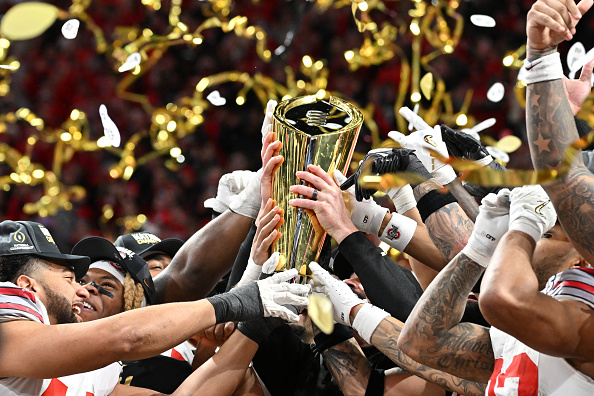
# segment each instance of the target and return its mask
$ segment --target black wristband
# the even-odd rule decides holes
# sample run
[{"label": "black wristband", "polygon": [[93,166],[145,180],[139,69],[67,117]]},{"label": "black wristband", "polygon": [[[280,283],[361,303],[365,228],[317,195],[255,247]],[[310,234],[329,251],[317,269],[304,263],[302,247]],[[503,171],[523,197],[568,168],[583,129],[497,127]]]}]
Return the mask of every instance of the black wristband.
[{"label": "black wristband", "polygon": [[418,200],[417,204],[417,208],[419,212],[423,222],[432,214],[444,206],[450,203],[458,202],[456,198],[449,192],[444,194],[436,190],[431,190]]},{"label": "black wristband", "polygon": [[328,335],[322,332],[315,336],[314,339],[316,346],[316,350],[318,353],[322,353],[326,350],[342,342],[354,337],[354,334],[350,327],[340,324],[334,324],[334,331]]},{"label": "black wristband", "polygon": [[385,376],[384,370],[376,369],[377,370],[372,370],[369,378],[368,383],[365,394],[365,396],[383,396],[384,392],[384,388]]},{"label": "black wristband", "polygon": [[228,292],[206,298],[214,307],[217,324],[229,321],[244,321],[261,317],[264,315],[259,289],[257,284],[255,282],[239,287]]}]

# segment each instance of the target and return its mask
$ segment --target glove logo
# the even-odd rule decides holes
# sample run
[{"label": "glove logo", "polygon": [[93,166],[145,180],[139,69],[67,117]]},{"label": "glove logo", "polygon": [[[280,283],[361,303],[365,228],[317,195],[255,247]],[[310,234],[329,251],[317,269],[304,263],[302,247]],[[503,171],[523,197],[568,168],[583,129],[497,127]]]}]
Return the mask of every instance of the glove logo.
[{"label": "glove logo", "polygon": [[541,212],[544,207],[551,201],[549,200],[548,200],[543,203],[539,205],[535,208],[535,212],[539,215],[544,216],[542,212]]},{"label": "glove logo", "polygon": [[434,147],[438,147],[436,143],[434,142],[432,138],[434,136],[430,135],[425,135],[424,138],[425,142],[426,142]]},{"label": "glove logo", "polygon": [[396,227],[392,227],[394,228],[390,228],[387,232],[386,237],[390,240],[398,239],[400,237],[400,233],[398,228]]}]

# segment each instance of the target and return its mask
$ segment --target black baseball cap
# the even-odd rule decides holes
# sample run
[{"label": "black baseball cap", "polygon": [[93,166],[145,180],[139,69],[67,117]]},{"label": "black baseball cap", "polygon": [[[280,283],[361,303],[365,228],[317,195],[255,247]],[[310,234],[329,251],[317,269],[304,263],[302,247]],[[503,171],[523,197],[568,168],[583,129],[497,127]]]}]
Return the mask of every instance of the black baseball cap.
[{"label": "black baseball cap", "polygon": [[0,223],[0,256],[7,256],[28,254],[48,260],[57,264],[64,265],[72,268],[77,279],[79,279],[86,274],[90,263],[90,259],[84,255],[73,255],[61,253],[49,231],[46,227],[39,223],[27,221],[17,221],[5,220]]},{"label": "black baseball cap", "polygon": [[107,239],[95,236],[86,238],[78,242],[74,247],[72,251],[73,254],[79,254],[88,256],[92,263],[103,260],[109,261],[113,261],[121,265],[132,277],[136,282],[142,285],[147,300],[150,304],[154,304],[155,294],[155,288],[148,266],[147,262],[134,252],[124,247],[117,247]]},{"label": "black baseball cap", "polygon": [[165,254],[172,259],[184,243],[181,239],[173,238],[161,239],[153,234],[148,232],[136,232],[119,236],[115,242],[115,246],[124,247],[134,252],[144,258],[150,255],[157,254]]}]

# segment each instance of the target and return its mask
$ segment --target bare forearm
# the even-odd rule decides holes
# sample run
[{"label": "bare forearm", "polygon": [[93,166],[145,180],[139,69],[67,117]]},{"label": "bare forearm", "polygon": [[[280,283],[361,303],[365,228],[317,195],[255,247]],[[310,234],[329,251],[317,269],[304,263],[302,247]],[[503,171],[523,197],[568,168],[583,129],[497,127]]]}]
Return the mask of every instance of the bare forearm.
[{"label": "bare forearm", "polygon": [[[474,225],[462,209],[458,203],[449,203],[436,211],[427,217],[425,223],[429,234],[434,244],[447,260],[451,260],[466,244],[471,234]],[[440,189],[441,185],[433,179],[431,179],[415,187],[414,191],[417,201],[430,191]]]},{"label": "bare forearm", "polygon": [[177,253],[168,267],[155,278],[155,284],[158,303],[181,301],[190,301],[204,298],[212,289],[224,274],[231,269],[238,251],[250,228],[252,219],[227,210],[227,211],[210,222],[191,237]]},{"label": "bare forearm", "polygon": [[476,201],[457,180],[455,180],[448,185],[449,190],[456,198],[460,206],[464,211],[472,222],[475,222],[477,216],[479,212],[479,206]]},{"label": "bare forearm", "polygon": [[[403,214],[417,222],[417,228],[413,237],[404,251],[416,259],[420,263],[428,267],[432,272],[439,271],[444,268],[447,263],[447,261],[439,250],[434,244],[425,225],[422,221],[419,213],[416,206]],[[417,269],[419,269],[420,265],[417,265]]]},{"label": "bare forearm", "polygon": [[432,368],[423,365],[415,361],[409,357],[398,348],[397,343],[398,336],[402,328],[402,324],[393,318],[385,318],[380,324],[373,334],[371,340],[373,345],[400,367],[420,377],[445,389],[466,395],[481,396],[485,394],[486,383],[475,382],[462,379]]},{"label": "bare forearm", "polygon": [[352,395],[364,395],[372,369],[367,359],[359,347],[354,339],[349,339],[324,351],[323,355],[326,365],[330,371],[335,381],[345,396]]},{"label": "bare forearm", "polygon": [[258,348],[258,344],[248,338],[238,331],[235,331],[216,354],[200,367],[189,377],[184,382],[173,395],[177,396],[196,395],[211,395],[215,394],[220,396],[231,395],[243,380],[249,365]]},{"label": "bare forearm", "polygon": [[[202,301],[148,307],[130,311],[107,318],[85,323],[49,326],[31,322],[16,321],[2,324],[2,348],[0,348],[0,376],[5,377],[11,376],[41,378],[54,378],[97,369],[120,360],[133,360],[149,358],[167,350],[181,343],[196,333],[216,323],[214,307],[207,301]],[[72,340],[83,340],[78,343]],[[35,359],[27,358],[35,355]]]}]

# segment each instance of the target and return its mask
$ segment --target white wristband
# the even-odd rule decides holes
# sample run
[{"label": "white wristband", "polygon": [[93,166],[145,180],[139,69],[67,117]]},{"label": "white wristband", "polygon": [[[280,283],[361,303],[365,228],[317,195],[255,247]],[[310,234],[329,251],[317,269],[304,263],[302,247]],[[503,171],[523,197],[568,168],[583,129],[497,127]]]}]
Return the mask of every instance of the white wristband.
[{"label": "white wristband", "polygon": [[457,178],[457,174],[451,166],[447,164],[431,172],[432,176],[437,180],[444,186],[450,183]]},{"label": "white wristband", "polygon": [[413,191],[412,187],[408,184],[403,186],[394,188],[389,190],[388,194],[394,205],[397,213],[403,214],[414,207],[416,207],[416,202]]},{"label": "white wristband", "polygon": [[541,57],[532,61],[525,60],[524,65],[526,71],[525,76],[525,80],[526,84],[530,84],[547,81],[561,79],[564,77],[563,68],[559,53],[556,52],[551,54]]},{"label": "white wristband", "polygon": [[492,162],[493,161],[493,157],[491,155],[487,155],[487,156],[479,160],[474,161],[477,165],[482,166],[486,166]]},{"label": "white wristband", "polygon": [[394,212],[392,213],[391,218],[381,235],[380,240],[386,243],[395,249],[402,252],[406,247],[408,245],[414,234],[418,223],[415,220]]},{"label": "white wristband", "polygon": [[358,333],[366,342],[371,343],[371,336],[383,319],[390,315],[386,311],[367,303],[361,307],[352,324],[352,328],[355,329]]},{"label": "white wristband", "polygon": [[258,280],[260,275],[262,271],[262,266],[256,264],[250,256],[246,268],[240,280],[237,284],[237,286],[241,286]]}]

